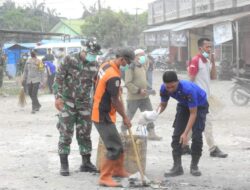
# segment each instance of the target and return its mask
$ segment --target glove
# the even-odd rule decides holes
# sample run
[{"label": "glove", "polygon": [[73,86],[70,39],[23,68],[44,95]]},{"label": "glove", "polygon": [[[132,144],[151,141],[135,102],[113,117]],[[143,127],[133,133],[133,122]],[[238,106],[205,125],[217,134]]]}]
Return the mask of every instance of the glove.
[{"label": "glove", "polygon": [[58,111],[61,111],[63,109],[64,103],[62,99],[61,98],[57,98],[55,101],[55,106]]}]

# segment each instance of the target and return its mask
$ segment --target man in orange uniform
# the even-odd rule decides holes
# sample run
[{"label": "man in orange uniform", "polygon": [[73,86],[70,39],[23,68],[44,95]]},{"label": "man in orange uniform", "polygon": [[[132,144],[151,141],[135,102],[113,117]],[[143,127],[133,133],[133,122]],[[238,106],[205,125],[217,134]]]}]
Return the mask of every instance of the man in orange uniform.
[{"label": "man in orange uniform", "polygon": [[135,57],[134,53],[131,49],[127,48],[121,48],[116,53],[116,58],[105,63],[101,65],[99,69],[98,74],[96,81],[95,92],[93,100],[92,119],[100,135],[107,150],[107,154],[105,158],[101,161],[99,184],[104,186],[115,187],[122,186],[111,178],[112,176],[121,177],[128,177],[129,173],[125,170],[123,166],[124,160],[124,153],[121,139],[115,125],[116,119],[116,111],[120,114],[123,120],[124,125],[129,128],[131,127],[131,123],[125,112],[124,106],[122,100],[120,99],[121,91],[121,79],[120,66],[125,66],[133,61]]}]

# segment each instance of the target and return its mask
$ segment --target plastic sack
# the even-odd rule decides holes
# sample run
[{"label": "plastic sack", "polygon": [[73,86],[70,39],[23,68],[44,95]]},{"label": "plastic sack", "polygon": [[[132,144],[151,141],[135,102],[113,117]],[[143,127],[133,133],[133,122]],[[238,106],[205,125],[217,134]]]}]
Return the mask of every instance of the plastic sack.
[{"label": "plastic sack", "polygon": [[146,125],[138,125],[136,129],[136,135],[141,136],[147,136],[147,130]]},{"label": "plastic sack", "polygon": [[155,111],[146,111],[142,112],[140,116],[139,117],[138,125],[147,125],[149,123],[156,121],[159,115],[159,112],[158,112],[154,110]]}]

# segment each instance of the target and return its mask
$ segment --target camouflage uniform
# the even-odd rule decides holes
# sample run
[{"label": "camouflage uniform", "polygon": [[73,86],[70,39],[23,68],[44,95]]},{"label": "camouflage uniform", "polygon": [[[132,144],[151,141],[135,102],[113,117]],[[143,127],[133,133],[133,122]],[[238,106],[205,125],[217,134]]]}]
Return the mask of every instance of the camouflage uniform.
[{"label": "camouflage uniform", "polygon": [[74,129],[74,125],[76,125],[76,137],[79,147],[80,154],[83,155],[90,154],[92,148],[92,144],[90,136],[91,131],[92,127],[91,116],[91,105],[92,101],[91,96],[91,92],[93,84],[93,80],[95,75],[97,71],[97,63],[93,62],[81,61],[79,53],[66,57],[63,62],[60,66],[56,76],[53,88],[56,98],[61,98],[64,102],[64,106],[62,110],[59,114],[59,121],[57,127],[60,133],[58,148],[58,154],[70,154],[70,143],[71,145]]},{"label": "camouflage uniform", "polygon": [[5,59],[3,55],[0,54],[0,88],[1,88],[3,84],[4,72],[6,69]]}]

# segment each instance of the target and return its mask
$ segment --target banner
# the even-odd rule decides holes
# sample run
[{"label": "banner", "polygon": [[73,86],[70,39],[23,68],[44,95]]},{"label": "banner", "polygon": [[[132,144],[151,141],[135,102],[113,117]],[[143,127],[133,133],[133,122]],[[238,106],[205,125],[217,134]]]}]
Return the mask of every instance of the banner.
[{"label": "banner", "polygon": [[186,47],[187,45],[187,35],[186,31],[182,31],[178,32],[171,32],[171,46],[180,47]]},{"label": "banner", "polygon": [[150,46],[155,46],[156,44],[156,34],[154,33],[145,33],[145,45]]},{"label": "banner", "polygon": [[233,39],[232,25],[233,24],[229,21],[225,22],[216,24],[213,25],[213,32],[215,45],[216,45],[229,41]]}]

